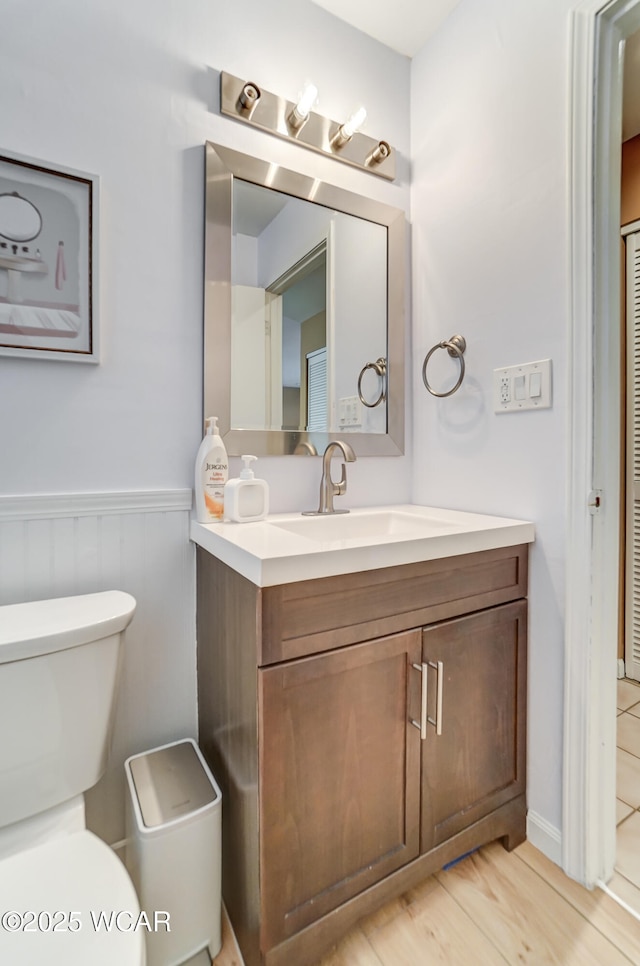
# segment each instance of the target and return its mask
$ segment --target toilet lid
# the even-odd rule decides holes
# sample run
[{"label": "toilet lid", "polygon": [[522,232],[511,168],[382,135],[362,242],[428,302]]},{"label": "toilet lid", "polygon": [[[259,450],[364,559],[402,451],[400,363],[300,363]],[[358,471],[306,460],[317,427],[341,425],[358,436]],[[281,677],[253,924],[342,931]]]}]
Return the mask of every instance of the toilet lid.
[{"label": "toilet lid", "polygon": [[141,922],[138,899],[125,867],[112,850],[92,833],[86,830],[57,838],[40,846],[0,860],[0,962],[18,966],[110,966],[145,966],[145,916]]}]

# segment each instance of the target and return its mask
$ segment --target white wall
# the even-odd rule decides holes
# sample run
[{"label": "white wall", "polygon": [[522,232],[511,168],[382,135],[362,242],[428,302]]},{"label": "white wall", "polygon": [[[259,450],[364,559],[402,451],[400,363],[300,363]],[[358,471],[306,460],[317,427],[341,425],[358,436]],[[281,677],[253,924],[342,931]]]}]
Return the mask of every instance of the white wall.
[{"label": "white wall", "polygon": [[[103,364],[99,367],[0,359],[1,387],[12,403],[12,419],[0,425],[1,491],[28,492],[192,486],[192,460],[201,436],[201,381],[204,140],[210,139],[305,171],[400,207],[408,207],[407,161],[400,165],[404,177],[395,185],[249,128],[218,113],[219,69],[250,77],[272,91],[294,97],[306,78],[312,76],[320,89],[319,111],[342,118],[361,100],[369,106],[368,132],[391,141],[406,159],[409,147],[408,119],[409,61],[364,36],[309,2],[248,0],[239,18],[236,0],[186,0],[182,3],[148,0],[36,1],[3,0],[0,39],[1,147],[100,175],[102,206],[100,277],[102,294]],[[350,473],[350,498],[354,503],[378,501],[391,488],[405,498],[410,490],[406,460],[365,461]],[[310,459],[292,476],[285,460],[264,461],[260,467],[270,483],[273,510],[302,508],[316,492],[319,469]]]},{"label": "white wall", "polygon": [[[101,184],[100,259],[102,349],[100,366],[0,357],[0,495],[102,493],[192,487],[193,461],[201,435],[204,141],[209,139],[312,174],[399,207],[409,208],[409,61],[348,27],[307,0],[245,0],[240,16],[237,0],[55,0],[0,0],[0,148],[99,175]],[[400,152],[400,177],[394,185],[219,116],[218,81],[221,68],[245,77],[287,97],[295,97],[306,78],[313,78],[321,93],[318,111],[342,119],[362,100],[369,109],[366,133],[389,140]],[[169,624],[153,614],[193,607],[192,583],[173,580],[169,558],[133,554],[119,578],[125,591],[150,579],[136,619],[155,633],[142,635],[136,660],[158,671],[157,656],[171,654],[171,672],[190,684],[173,692],[154,677],[138,680],[125,694],[128,752],[192,731],[195,709],[193,625],[177,637]],[[348,505],[408,500],[410,490],[410,457],[360,460],[349,469]],[[291,459],[261,459],[261,474],[270,481],[272,510],[301,509],[316,504],[320,461]],[[56,537],[54,592],[59,595],[78,588],[69,536]],[[49,592],[28,567],[23,590],[26,598]],[[92,590],[113,582],[120,573],[108,568],[96,575]],[[92,553],[99,558],[106,535],[96,526]],[[186,513],[181,514],[185,566],[189,570]],[[15,599],[13,584],[0,584],[0,601]],[[117,833],[113,824],[96,824],[107,837]],[[163,553],[176,555],[174,532]]]},{"label": "white wall", "polygon": [[[463,0],[413,62],[411,130],[413,163],[412,218],[414,229],[413,265],[414,411],[414,501],[529,519],[536,523],[537,538],[531,554],[529,672],[529,805],[533,819],[557,839],[562,815],[563,615],[565,546],[567,308],[568,304],[567,211],[567,76],[569,0]],[[497,415],[492,412],[492,369],[544,358],[553,359],[553,407],[547,411]],[[419,366],[431,345],[458,332],[467,338],[467,376],[459,393],[439,401],[423,390]],[[434,377],[456,379],[458,369],[443,351],[434,357]]]}]

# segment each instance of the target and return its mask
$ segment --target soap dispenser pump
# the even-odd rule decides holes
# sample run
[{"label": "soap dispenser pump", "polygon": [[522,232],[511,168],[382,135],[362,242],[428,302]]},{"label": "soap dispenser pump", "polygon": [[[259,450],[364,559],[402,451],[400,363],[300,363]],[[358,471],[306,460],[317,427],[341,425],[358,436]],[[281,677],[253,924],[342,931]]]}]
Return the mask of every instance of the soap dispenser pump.
[{"label": "soap dispenser pump", "polygon": [[238,478],[228,481],[225,486],[224,495],[225,518],[233,522],[254,522],[264,519],[268,513],[269,497],[268,485],[265,480],[255,478],[251,465],[258,458],[252,455],[242,455],[244,466]]}]

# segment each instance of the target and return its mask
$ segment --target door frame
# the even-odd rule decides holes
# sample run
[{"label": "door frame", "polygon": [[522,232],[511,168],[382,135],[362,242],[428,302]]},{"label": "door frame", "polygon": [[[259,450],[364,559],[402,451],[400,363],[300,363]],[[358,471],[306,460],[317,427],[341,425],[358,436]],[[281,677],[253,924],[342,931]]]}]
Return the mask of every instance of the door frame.
[{"label": "door frame", "polygon": [[[569,177],[570,181],[569,239],[571,275],[568,352],[569,450],[567,497],[567,527],[562,860],[565,872],[590,887],[611,877],[615,860],[616,651],[618,620],[620,461],[620,289],[619,278],[621,122],[622,94],[621,41],[640,28],[640,0],[584,0],[571,13]],[[590,507],[596,493],[602,494],[599,508]]]}]

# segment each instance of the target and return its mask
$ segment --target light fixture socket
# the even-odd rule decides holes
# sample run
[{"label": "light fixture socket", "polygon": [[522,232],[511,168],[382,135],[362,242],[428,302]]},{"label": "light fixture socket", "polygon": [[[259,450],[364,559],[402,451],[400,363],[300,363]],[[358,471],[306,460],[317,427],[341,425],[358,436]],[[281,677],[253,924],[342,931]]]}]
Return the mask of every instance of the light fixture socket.
[{"label": "light fixture socket", "polygon": [[330,143],[332,149],[337,150],[341,149],[346,144],[350,141],[353,135],[345,132],[345,126],[343,123],[331,138]]},{"label": "light fixture socket", "polygon": [[365,108],[361,106],[341,125],[331,139],[330,144],[332,149],[339,150],[352,139],[354,135],[360,128],[366,119],[367,113]]},{"label": "light fixture socket", "polygon": [[365,165],[369,166],[381,163],[389,157],[391,153],[390,145],[385,141],[380,141],[374,149],[368,156],[365,161]]},{"label": "light fixture socket", "polygon": [[289,114],[287,121],[290,127],[296,132],[300,130],[309,119],[310,114],[300,115],[297,110],[297,105]]},{"label": "light fixture socket", "polygon": [[246,82],[243,87],[238,98],[238,109],[245,117],[249,117],[255,108],[261,97],[261,92],[259,87],[253,82]]}]

